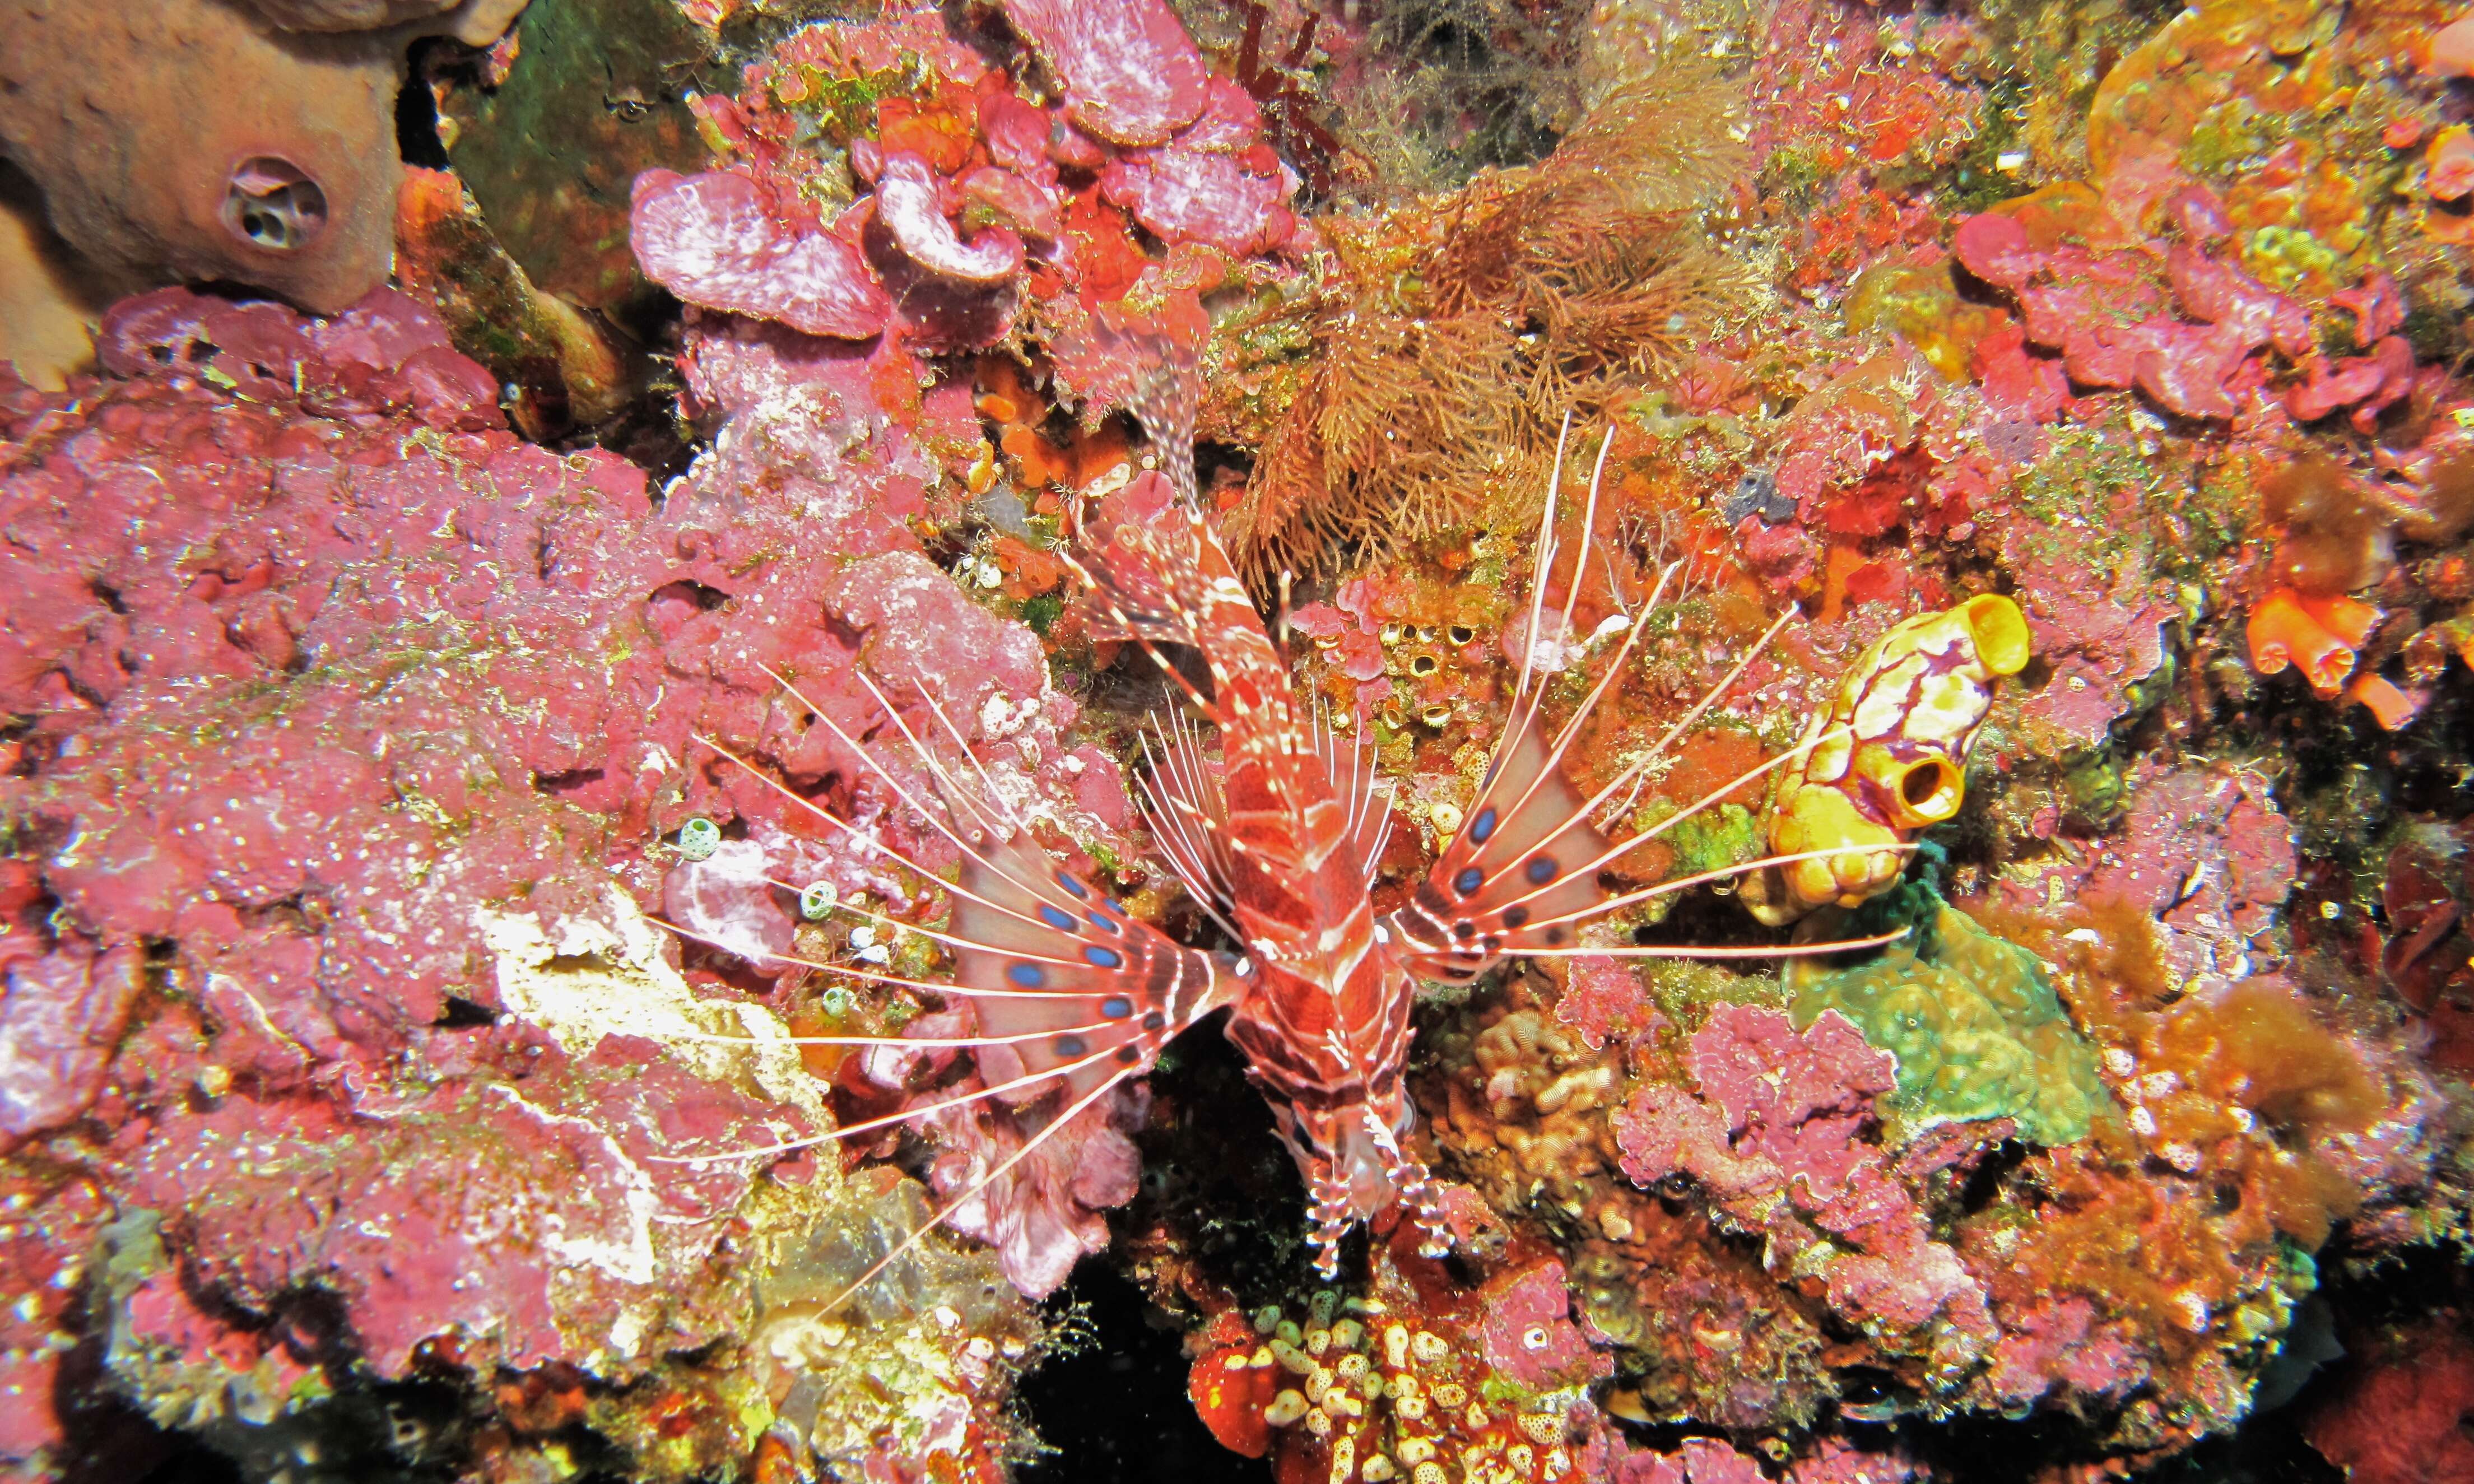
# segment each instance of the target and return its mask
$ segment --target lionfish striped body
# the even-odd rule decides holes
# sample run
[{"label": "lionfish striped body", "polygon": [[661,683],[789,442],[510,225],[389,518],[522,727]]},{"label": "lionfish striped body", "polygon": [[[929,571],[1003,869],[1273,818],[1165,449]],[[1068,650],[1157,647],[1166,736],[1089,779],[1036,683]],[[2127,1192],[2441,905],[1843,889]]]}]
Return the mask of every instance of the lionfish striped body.
[{"label": "lionfish striped body", "polygon": [[[1758,773],[1734,780],[1648,834],[1613,845],[1591,820],[1722,693],[1769,636],[1652,750],[1585,800],[1558,771],[1570,739],[1620,671],[1642,626],[1636,623],[1581,710],[1550,742],[1540,718],[1541,686],[1524,662],[1506,726],[1477,800],[1407,907],[1378,916],[1370,890],[1389,815],[1363,743],[1343,742],[1320,712],[1295,699],[1288,666],[1195,498],[1191,442],[1195,382],[1190,373],[1158,377],[1135,402],[1162,469],[1146,470],[1112,499],[1082,511],[1072,565],[1118,638],[1199,650],[1210,677],[1207,693],[1162,665],[1220,741],[1217,770],[1181,715],[1158,721],[1142,802],[1155,838],[1184,886],[1243,951],[1205,951],[1178,944],[1049,859],[983,786],[954,724],[923,694],[951,747],[919,735],[886,696],[877,698],[944,797],[921,798],[881,766],[877,776],[960,852],[947,925],[932,931],[845,909],[937,939],[957,961],[951,983],[916,982],[841,963],[806,966],[970,1002],[979,1034],[943,1037],[808,1036],[811,1043],[973,1048],[984,1086],[953,1098],[743,1155],[768,1155],[887,1127],[963,1103],[1059,1089],[1060,1105],[1037,1136],[991,1167],[859,1280],[854,1291],[1122,1083],[1147,1072],[1171,1037],[1221,1009],[1308,1187],[1317,1267],[1330,1278],[1346,1229],[1398,1206],[1437,1256],[1449,1245],[1429,1171],[1408,1152],[1415,1115],[1403,1084],[1417,981],[1467,984],[1504,956],[1758,957],[1856,947],[1838,942],[1786,950],[1574,946],[1579,922],[1624,906],[1783,863],[1778,858],[1609,897],[1597,875],[1622,854],[1696,815]],[[1557,551],[1553,487],[1540,529],[1527,633],[1536,636]],[[1595,476],[1561,618],[1568,624],[1596,509]],[[854,835],[862,832],[757,772],[814,816]],[[785,688],[864,759],[867,751],[785,680]]]},{"label": "lionfish striped body", "polygon": [[1439,1255],[1446,1239],[1428,1171],[1403,1148],[1413,1116],[1403,1083],[1416,985],[1395,936],[1374,913],[1370,887],[1388,810],[1377,810],[1372,771],[1353,747],[1345,773],[1335,734],[1294,699],[1290,672],[1217,536],[1196,506],[1191,467],[1191,379],[1164,379],[1136,405],[1169,469],[1145,474],[1125,505],[1152,519],[1119,519],[1100,531],[1085,571],[1114,619],[1137,642],[1191,644],[1203,655],[1213,689],[1189,697],[1218,732],[1223,763],[1215,785],[1182,723],[1162,727],[1163,759],[1145,780],[1146,809],[1178,876],[1249,950],[1225,1032],[1243,1053],[1308,1184],[1317,1262],[1327,1277],[1335,1270],[1338,1241],[1352,1222],[1404,1204]]}]

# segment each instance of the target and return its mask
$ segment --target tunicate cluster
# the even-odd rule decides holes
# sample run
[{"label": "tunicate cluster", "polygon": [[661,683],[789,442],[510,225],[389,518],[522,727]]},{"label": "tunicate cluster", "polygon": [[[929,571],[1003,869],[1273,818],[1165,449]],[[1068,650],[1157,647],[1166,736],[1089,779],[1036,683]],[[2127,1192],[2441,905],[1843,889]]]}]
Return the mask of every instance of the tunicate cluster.
[{"label": "tunicate cluster", "polygon": [[1277,1446],[1306,1448],[1324,1455],[1329,1484],[1550,1484],[1574,1476],[1575,1462],[1566,1441],[1566,1416],[1552,1395],[1518,1403],[1487,1383],[1490,1374],[1470,1340],[1434,1317],[1396,1313],[1379,1300],[1346,1299],[1327,1290],[1312,1297],[1302,1325],[1276,1306],[1265,1306],[1251,1317],[1260,1343],[1251,1350],[1230,1350],[1220,1363],[1230,1370],[1278,1371],[1278,1385],[1262,1410],[1264,1423],[1294,1433]]}]

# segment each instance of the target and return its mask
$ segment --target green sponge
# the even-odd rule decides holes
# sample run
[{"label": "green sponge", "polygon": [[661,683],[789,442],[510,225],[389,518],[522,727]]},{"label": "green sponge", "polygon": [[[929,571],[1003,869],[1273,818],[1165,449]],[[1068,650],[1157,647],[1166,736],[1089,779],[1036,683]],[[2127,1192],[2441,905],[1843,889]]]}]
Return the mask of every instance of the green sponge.
[{"label": "green sponge", "polygon": [[1854,1022],[1871,1044],[1899,1059],[1893,1107],[1904,1115],[1930,1122],[2013,1118],[2023,1137],[2050,1148],[2081,1139],[2109,1102],[2094,1046],[2077,1032],[2036,956],[1981,929],[1964,914],[1943,905],[1933,916],[1931,931],[1892,946],[1858,967],[1832,971],[1810,960],[1791,963],[1784,977],[1796,1027],[1807,1027],[1826,1010],[1835,1009]]}]

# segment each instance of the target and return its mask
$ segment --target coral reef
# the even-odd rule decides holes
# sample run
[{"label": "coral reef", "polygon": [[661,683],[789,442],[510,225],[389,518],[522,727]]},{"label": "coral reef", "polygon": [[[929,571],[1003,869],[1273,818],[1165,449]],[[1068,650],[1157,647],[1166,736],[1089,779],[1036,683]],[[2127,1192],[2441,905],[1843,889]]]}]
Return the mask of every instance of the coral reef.
[{"label": "coral reef", "polygon": [[1870,1044],[1893,1054],[1897,1064],[1897,1096],[1892,1106],[1912,1118],[1964,1122],[2008,1119],[2032,1143],[2058,1147],[2086,1137],[2096,1118],[2112,1114],[2094,1049],[2078,1033],[2035,956],[1980,929],[1968,917],[1944,906],[1930,922],[1928,951],[1912,941],[1891,944],[1872,962],[1831,972],[1810,959],[1789,963],[1783,976],[1798,1025],[1808,1029],[1821,1014],[1835,1011],[1851,1021]]},{"label": "coral reef", "polygon": [[[486,0],[187,0],[136,12],[0,0],[0,143],[90,268],[145,292],[108,310],[90,372],[57,353],[0,390],[0,1467],[30,1478],[139,1478],[195,1449],[247,1477],[1000,1480],[1036,1456],[1017,1380],[1084,1330],[1072,1275],[1113,1266],[1185,1334],[1187,1422],[1279,1480],[1698,1484],[2129,1479],[2167,1470],[2377,1480],[2464,1475],[2473,1061],[2474,386],[2462,373],[2474,206],[2474,23],[2431,1],[1876,6],[1862,0],[927,5],[534,0],[516,29]],[[1371,906],[1393,912],[1467,830],[1520,673],[1549,726],[1584,716],[1557,781],[1590,798],[1611,890],[1702,877],[1414,1007],[1402,1154],[1432,1168],[1447,1257],[1383,1217],[1316,1282],[1292,1170],[1233,1057],[1189,1040],[1060,1128],[941,984],[958,853],[913,807],[934,786],[900,734],[942,737],[1053,860],[1186,943],[1225,948],[1129,802],[1142,718],[1179,693],[1076,588],[1080,512],[1164,487],[1135,407],[1186,351],[1202,371],[1199,482],[1311,704],[1383,776]],[[36,325],[74,323],[73,295],[10,283]]]},{"label": "coral reef", "polygon": [[1564,1271],[1553,1259],[1507,1269],[1473,1293],[1456,1294],[1403,1245],[1378,1247],[1366,1291],[1344,1301],[1330,1289],[1314,1294],[1298,1318],[1273,1304],[1250,1315],[1225,1310],[1203,1330],[1189,1386],[1216,1436],[1238,1452],[1273,1456],[1274,1476],[1298,1479],[1346,1477],[1422,1484],[1452,1476],[1528,1484],[1591,1477],[1602,1446],[1584,1398],[1608,1366],[1570,1316]]},{"label": "coral reef", "polygon": [[1708,1190],[1713,1206],[1731,1223],[1762,1237],[1764,1266],[1820,1280],[1831,1307],[1894,1353],[1904,1350],[1924,1359],[1937,1381],[1963,1374],[1996,1339],[1986,1293],[1951,1249],[1934,1239],[1923,1212],[1859,1138],[1875,1096],[1894,1086],[1895,1058],[1867,1045],[1852,1022],[1831,1009],[1800,1033],[1776,1010],[1724,1006],[1692,1039],[1688,1061],[1699,1096],[1662,1084],[1644,1087],[1613,1118],[1622,1172],[1644,1187],[1684,1176]]}]

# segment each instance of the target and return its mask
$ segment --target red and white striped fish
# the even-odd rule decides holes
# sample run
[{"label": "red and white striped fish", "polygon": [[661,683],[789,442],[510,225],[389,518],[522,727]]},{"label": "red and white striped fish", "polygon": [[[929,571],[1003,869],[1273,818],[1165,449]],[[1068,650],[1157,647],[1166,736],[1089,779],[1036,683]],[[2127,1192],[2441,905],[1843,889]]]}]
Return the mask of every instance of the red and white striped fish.
[{"label": "red and white striped fish", "polygon": [[[1609,896],[1598,875],[1625,853],[1699,815],[1793,752],[1730,783],[1646,832],[1615,843],[1594,823],[1729,687],[1786,620],[1783,617],[1657,745],[1586,799],[1562,776],[1561,762],[1588,717],[1615,682],[1645,624],[1636,623],[1575,716],[1550,738],[1541,718],[1542,678],[1524,661],[1501,738],[1477,797],[1407,908],[1378,915],[1371,893],[1390,813],[1363,742],[1338,737],[1319,710],[1298,700],[1289,668],[1195,497],[1191,438],[1196,382],[1190,374],[1159,377],[1135,405],[1160,465],[1135,477],[1120,499],[1082,512],[1071,563],[1118,638],[1199,650],[1210,679],[1207,692],[1162,665],[1219,741],[1220,766],[1207,766],[1195,727],[1179,716],[1156,723],[1142,802],[1154,838],[1184,887],[1243,951],[1204,951],[1176,942],[1046,856],[977,774],[958,729],[923,695],[944,738],[919,736],[887,696],[876,696],[942,797],[925,798],[882,766],[878,777],[960,854],[949,919],[935,931],[843,909],[934,939],[955,961],[951,982],[918,982],[858,966],[783,961],[970,1004],[979,1034],[945,1037],[808,1036],[808,1043],[974,1049],[985,1086],[947,1100],[742,1155],[769,1155],[884,1129],[965,1103],[1053,1088],[1056,1108],[1036,1136],[988,1169],[852,1286],[855,1291],[1120,1084],[1147,1073],[1169,1039],[1220,1010],[1306,1181],[1318,1271],[1333,1277],[1347,1229],[1398,1205],[1437,1256],[1450,1245],[1430,1171],[1408,1151],[1415,1114],[1403,1082],[1418,981],[1467,984],[1506,956],[1722,958],[1839,951],[1857,942],[1781,948],[1578,947],[1575,930],[1595,915],[1808,856],[1769,859]],[[1527,634],[1540,635],[1544,594],[1561,553],[1554,533],[1564,450],[1561,444],[1537,542]],[[1607,457],[1602,446],[1560,618],[1568,632]],[[829,826],[864,833],[724,751]],[[863,759],[867,750],[784,680],[785,689]],[[1655,609],[1676,570],[1667,568],[1648,604]]]}]

